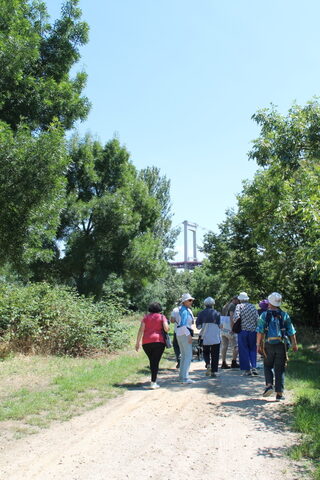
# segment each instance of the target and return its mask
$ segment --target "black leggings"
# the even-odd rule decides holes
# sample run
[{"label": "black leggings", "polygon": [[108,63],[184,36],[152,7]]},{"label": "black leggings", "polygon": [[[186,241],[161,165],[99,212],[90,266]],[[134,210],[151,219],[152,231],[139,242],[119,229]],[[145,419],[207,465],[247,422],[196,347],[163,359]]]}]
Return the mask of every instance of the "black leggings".
[{"label": "black leggings", "polygon": [[149,358],[151,374],[151,380],[152,382],[156,382],[159,367],[159,363],[165,348],[165,343],[155,342],[153,343],[148,343],[143,345],[143,349],[148,357]]}]

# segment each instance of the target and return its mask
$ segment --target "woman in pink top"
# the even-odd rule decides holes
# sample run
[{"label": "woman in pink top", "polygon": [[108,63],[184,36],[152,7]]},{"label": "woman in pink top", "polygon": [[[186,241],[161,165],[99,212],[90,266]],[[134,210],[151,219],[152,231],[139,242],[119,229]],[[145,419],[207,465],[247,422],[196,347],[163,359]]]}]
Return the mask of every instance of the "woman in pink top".
[{"label": "woman in pink top", "polygon": [[154,302],[150,304],[148,309],[150,313],[143,318],[138,332],[136,344],[136,351],[139,351],[142,342],[142,347],[149,359],[151,374],[151,382],[150,386],[153,390],[160,387],[156,382],[159,367],[159,363],[165,348],[165,342],[163,332],[163,330],[168,333],[169,329],[168,321],[165,316],[161,314],[162,308],[158,302]]}]

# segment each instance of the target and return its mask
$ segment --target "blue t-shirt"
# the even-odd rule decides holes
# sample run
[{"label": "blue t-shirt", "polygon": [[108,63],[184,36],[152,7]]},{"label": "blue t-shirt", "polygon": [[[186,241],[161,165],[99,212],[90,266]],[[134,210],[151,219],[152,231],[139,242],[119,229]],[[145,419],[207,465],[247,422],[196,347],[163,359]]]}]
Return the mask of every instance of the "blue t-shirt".
[{"label": "blue t-shirt", "polygon": [[[290,337],[296,333],[295,329],[288,314],[280,309],[276,310],[268,310],[262,313],[259,318],[258,325],[256,330],[258,334],[259,333],[265,334],[265,341],[269,343],[278,343],[283,341],[283,335],[288,336]],[[284,331],[282,335],[280,327],[280,322],[279,317],[280,311],[283,321],[283,325]],[[269,325],[267,330],[267,315],[270,319]]]}]

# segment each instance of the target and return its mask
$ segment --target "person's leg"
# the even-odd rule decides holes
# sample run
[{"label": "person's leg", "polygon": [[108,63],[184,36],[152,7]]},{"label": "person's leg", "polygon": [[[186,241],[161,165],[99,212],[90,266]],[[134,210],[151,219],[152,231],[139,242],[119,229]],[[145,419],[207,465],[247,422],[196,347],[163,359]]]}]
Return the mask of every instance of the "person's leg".
[{"label": "person's leg", "polygon": [[248,351],[250,364],[252,369],[256,369],[257,351],[256,343],[256,339],[257,335],[256,332],[250,332],[252,331],[248,332],[248,339],[247,337],[248,343]]},{"label": "person's leg", "polygon": [[227,365],[226,360],[226,358],[228,347],[230,341],[230,337],[227,335],[222,335],[221,338],[221,348],[222,346],[221,353],[221,358],[222,362],[221,364],[221,368],[231,368]]},{"label": "person's leg", "polygon": [[246,371],[250,371],[249,352],[248,347],[247,336],[248,332],[246,331],[241,331],[238,335],[239,358],[240,364],[240,369]]},{"label": "person's leg", "polygon": [[176,333],[174,331],[173,340],[173,347],[177,363],[179,363],[181,354],[180,353],[180,348],[177,339]]},{"label": "person's leg", "polygon": [[203,345],[203,356],[205,363],[206,368],[208,368],[209,367],[211,362],[210,361],[210,346],[208,345]]},{"label": "person's leg", "polygon": [[273,386],[273,370],[275,358],[274,347],[275,346],[267,343],[265,345],[264,367],[265,382],[267,387],[272,386]]},{"label": "person's leg", "polygon": [[152,382],[156,382],[158,372],[159,368],[159,364],[163,353],[165,349],[165,345],[162,343],[158,342],[153,344],[152,354],[150,362],[151,374],[152,375],[151,380]]},{"label": "person's leg", "polygon": [[152,382],[155,380],[152,380],[153,374],[152,368],[151,363],[152,365],[153,347],[154,343],[150,343],[142,345],[142,347],[147,356],[148,356],[150,369],[151,371],[151,380]]},{"label": "person's leg", "polygon": [[280,395],[282,395],[284,388],[284,379],[286,359],[286,355],[285,344],[282,343],[274,345],[275,352],[274,365],[275,388],[276,393]]},{"label": "person's leg", "polygon": [[232,362],[231,367],[234,368],[239,368],[239,364],[237,363],[238,351],[238,339],[237,334],[232,334],[230,340],[230,346],[232,350]]},{"label": "person's leg", "polygon": [[215,344],[210,347],[211,358],[211,372],[213,373],[217,373],[218,371],[219,354],[220,350],[220,344]]},{"label": "person's leg", "polygon": [[180,364],[180,372],[179,377],[180,381],[184,381],[188,380],[189,376],[189,371],[192,358],[192,344],[189,344],[187,335],[180,335],[182,336],[177,336],[178,343],[180,348],[181,355]]}]

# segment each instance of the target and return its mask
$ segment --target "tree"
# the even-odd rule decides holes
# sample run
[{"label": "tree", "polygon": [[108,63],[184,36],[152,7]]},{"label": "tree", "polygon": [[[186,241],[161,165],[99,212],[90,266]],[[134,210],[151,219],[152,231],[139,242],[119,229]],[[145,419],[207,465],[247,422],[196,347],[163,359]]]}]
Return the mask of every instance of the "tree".
[{"label": "tree", "polygon": [[32,130],[47,130],[54,119],[58,120],[64,129],[71,129],[77,119],[86,119],[89,109],[89,103],[87,98],[80,95],[86,83],[86,74],[82,72],[77,74],[74,79],[70,79],[70,69],[80,58],[78,48],[88,42],[88,27],[86,23],[80,21],[81,10],[77,8],[78,0],[69,0],[63,5],[61,17],[52,26],[48,22],[48,16],[45,4],[39,1],[31,2],[27,0],[0,0],[1,17],[0,22],[0,56],[1,64],[0,87],[0,119],[16,130],[19,124],[24,123]]},{"label": "tree", "polygon": [[0,204],[1,218],[0,225],[0,263],[11,262],[19,269],[37,259],[44,261],[51,259],[54,253],[53,243],[60,219],[60,212],[64,204],[64,196],[65,182],[64,171],[67,165],[67,160],[64,139],[62,130],[54,126],[46,132],[36,136],[32,135],[27,127],[20,127],[14,135],[9,126],[1,121],[0,126]]},{"label": "tree", "polygon": [[171,229],[172,220],[170,193],[170,181],[164,176],[160,177],[160,170],[156,167],[147,167],[146,169],[142,169],[139,173],[139,178],[143,180],[146,184],[150,195],[157,200],[161,208],[161,213],[154,225],[153,232],[157,238],[160,238],[162,242],[163,254],[168,260],[173,258],[174,254],[173,248],[174,248],[175,241],[179,233],[179,229]]},{"label": "tree", "polygon": [[319,323],[320,290],[320,238],[319,215],[320,200],[319,195],[320,173],[320,105],[314,100],[303,107],[294,104],[286,116],[280,115],[274,107],[257,112],[252,118],[262,127],[259,138],[255,140],[248,158],[255,159],[260,167],[252,182],[244,182],[243,191],[238,197],[238,206],[236,212],[229,212],[226,219],[220,226],[220,233],[207,235],[204,245],[204,250],[208,255],[211,270],[220,282],[220,291],[234,293],[235,287],[248,289],[250,296],[256,300],[274,290],[282,291],[288,307],[300,318],[314,326]]},{"label": "tree", "polygon": [[129,154],[116,137],[103,147],[89,136],[82,140],[75,136],[70,141],[70,152],[71,164],[68,172],[67,207],[62,214],[59,238],[65,242],[65,257],[60,261],[62,276],[67,280],[73,279],[80,293],[92,294],[99,299],[104,292],[104,283],[108,281],[109,276],[119,276],[123,278],[126,291],[133,294],[160,275],[165,268],[163,257],[164,248],[161,237],[156,235],[162,211],[159,201],[149,193],[149,187],[139,176],[135,168],[129,159]]}]

